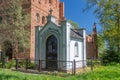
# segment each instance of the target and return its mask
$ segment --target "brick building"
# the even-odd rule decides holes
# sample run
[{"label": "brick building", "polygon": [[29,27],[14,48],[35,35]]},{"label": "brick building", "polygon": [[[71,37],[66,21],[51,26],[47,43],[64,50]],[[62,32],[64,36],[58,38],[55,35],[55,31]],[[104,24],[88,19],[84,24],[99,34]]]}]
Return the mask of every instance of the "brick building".
[{"label": "brick building", "polygon": [[[53,15],[56,19],[57,24],[60,24],[61,21],[65,19],[64,14],[64,3],[62,2],[59,1],[61,0],[27,0],[27,2],[26,2],[23,0],[23,5],[22,5],[24,9],[24,11],[30,13],[31,17],[30,18],[31,22],[30,23],[30,49],[29,51],[22,54],[23,53],[19,54],[21,53],[16,54],[16,57],[23,58],[29,58],[33,59],[35,56],[35,26],[44,26],[44,23],[45,25],[47,21],[46,17],[46,15],[47,17],[50,12],[50,10],[54,10],[52,12],[52,17]],[[97,58],[98,55],[97,50],[96,40],[97,38],[96,27],[94,24],[94,28],[93,33],[92,35],[87,35],[86,38],[86,45],[87,43],[86,47],[87,45],[86,49],[87,47],[86,53],[87,51],[87,58],[91,58],[92,57]],[[6,5],[5,2],[6,4],[6,0],[0,0],[0,6]],[[2,20],[4,17],[4,15],[3,17],[1,13],[3,12],[0,12],[0,22],[2,22]],[[0,36],[0,41],[1,41],[1,37]],[[14,55],[12,54],[11,54],[12,56]],[[1,42],[0,43],[1,45]],[[11,51],[11,48],[10,49]]]},{"label": "brick building", "polygon": [[31,0],[31,45],[30,54],[30,58],[34,58],[35,50],[35,26],[41,25],[41,26],[45,24],[47,22],[46,15],[47,17],[51,8],[53,11],[52,15],[56,17],[57,22],[59,23],[59,21],[61,21],[64,17],[64,3],[60,3],[59,0]]},{"label": "brick building", "polygon": [[96,23],[94,23],[93,30],[92,34],[87,35],[86,38],[86,52],[87,58],[91,58],[96,59],[98,58],[98,53],[97,40],[97,36]]},{"label": "brick building", "polygon": [[[20,53],[16,54],[16,57],[25,57],[33,59],[35,56],[34,57],[35,53],[35,26],[42,26],[47,22],[46,15],[47,17],[50,12],[50,10],[54,10],[53,11],[52,15],[56,17],[56,22],[59,24],[60,21],[64,19],[64,3],[59,1],[60,0],[29,0],[26,2],[23,0],[23,5],[22,5],[26,12],[27,10],[28,14],[29,12],[31,16],[30,18],[31,22],[30,23],[30,48],[29,53],[19,54]],[[0,0],[0,6],[6,5],[5,3],[7,2],[4,0]],[[0,22],[3,18],[3,17],[0,13]]]}]

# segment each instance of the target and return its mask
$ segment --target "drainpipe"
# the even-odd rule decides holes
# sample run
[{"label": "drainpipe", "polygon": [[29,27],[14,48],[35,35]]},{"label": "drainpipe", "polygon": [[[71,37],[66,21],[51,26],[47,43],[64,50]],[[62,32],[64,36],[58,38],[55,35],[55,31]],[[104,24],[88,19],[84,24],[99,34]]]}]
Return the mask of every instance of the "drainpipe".
[{"label": "drainpipe", "polygon": [[86,32],[84,28],[83,30],[83,67],[85,67],[86,54]]}]

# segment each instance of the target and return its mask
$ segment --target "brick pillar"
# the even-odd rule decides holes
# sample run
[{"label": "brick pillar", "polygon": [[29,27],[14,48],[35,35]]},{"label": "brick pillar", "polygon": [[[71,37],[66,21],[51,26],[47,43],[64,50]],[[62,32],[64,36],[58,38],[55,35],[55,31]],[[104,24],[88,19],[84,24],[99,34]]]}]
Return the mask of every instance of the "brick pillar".
[{"label": "brick pillar", "polygon": [[64,2],[60,3],[59,7],[60,9],[59,10],[59,14],[60,20],[64,20],[65,16],[64,15],[64,3],[62,3]]}]

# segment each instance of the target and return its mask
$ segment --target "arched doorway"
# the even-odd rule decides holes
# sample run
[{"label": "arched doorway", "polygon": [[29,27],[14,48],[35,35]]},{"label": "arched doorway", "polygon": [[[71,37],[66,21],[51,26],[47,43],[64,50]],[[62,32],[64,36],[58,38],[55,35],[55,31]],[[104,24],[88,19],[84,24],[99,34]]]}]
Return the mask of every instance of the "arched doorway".
[{"label": "arched doorway", "polygon": [[53,35],[52,35],[48,37],[46,41],[46,68],[49,69],[57,69],[57,38]]},{"label": "arched doorway", "polygon": [[5,54],[6,58],[7,56],[9,60],[12,59],[12,45],[10,41],[8,40],[7,40],[3,42],[2,49]]}]

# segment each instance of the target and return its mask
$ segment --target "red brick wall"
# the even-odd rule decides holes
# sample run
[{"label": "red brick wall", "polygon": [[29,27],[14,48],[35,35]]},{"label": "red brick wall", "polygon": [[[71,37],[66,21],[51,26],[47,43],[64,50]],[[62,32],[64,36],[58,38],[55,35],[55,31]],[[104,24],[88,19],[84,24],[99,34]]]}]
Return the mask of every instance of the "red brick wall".
[{"label": "red brick wall", "polygon": [[88,35],[86,37],[86,52],[87,58],[94,58],[94,59],[98,58],[98,52],[96,51],[98,51],[97,47],[96,43],[97,44],[93,37],[94,36]]},{"label": "red brick wall", "polygon": [[[53,12],[52,15],[56,17],[56,20],[59,24],[60,19],[61,21],[64,16],[64,4],[59,2],[59,0],[50,0],[53,2],[49,3],[49,0],[39,0],[41,1],[37,0],[31,0],[31,44],[30,53],[30,57],[32,60],[35,56],[35,26],[39,26],[37,25],[43,26],[44,24],[42,24],[42,19],[43,15],[45,18],[45,22],[46,24],[46,16],[48,16],[50,8],[51,10],[52,8]],[[36,13],[39,13],[40,18],[40,22],[37,22],[36,19]]]}]

